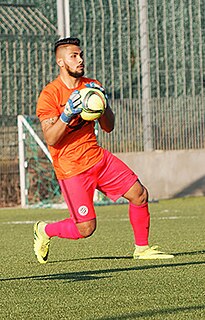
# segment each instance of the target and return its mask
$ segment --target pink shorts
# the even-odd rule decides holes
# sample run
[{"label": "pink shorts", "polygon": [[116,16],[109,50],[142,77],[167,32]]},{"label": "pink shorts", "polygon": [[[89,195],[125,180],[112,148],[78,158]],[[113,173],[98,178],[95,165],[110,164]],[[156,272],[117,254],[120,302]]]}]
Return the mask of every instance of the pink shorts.
[{"label": "pink shorts", "polygon": [[137,180],[138,176],[123,162],[107,150],[105,149],[103,159],[98,163],[86,171],[69,179],[59,180],[59,183],[70,213],[70,217],[77,223],[91,220],[97,217],[96,216],[93,200],[95,189],[97,189],[105,194],[106,196],[115,201],[126,193]]}]

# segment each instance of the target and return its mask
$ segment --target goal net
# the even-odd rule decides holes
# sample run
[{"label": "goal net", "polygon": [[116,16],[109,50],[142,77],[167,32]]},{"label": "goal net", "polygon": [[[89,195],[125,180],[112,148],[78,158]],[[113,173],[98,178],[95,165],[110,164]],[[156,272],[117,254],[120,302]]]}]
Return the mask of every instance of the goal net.
[{"label": "goal net", "polygon": [[[67,207],[64,201],[52,164],[52,159],[48,150],[44,142],[41,127],[38,118],[34,117],[19,115],[18,118],[18,129],[19,151],[20,188],[21,190],[21,205],[23,208],[32,207],[46,207],[65,208]],[[96,190],[94,197],[94,205],[105,205],[114,204],[114,202],[109,199],[103,194]],[[122,198],[115,203],[123,203],[126,201]],[[96,135],[98,131],[98,129],[96,125]]]}]

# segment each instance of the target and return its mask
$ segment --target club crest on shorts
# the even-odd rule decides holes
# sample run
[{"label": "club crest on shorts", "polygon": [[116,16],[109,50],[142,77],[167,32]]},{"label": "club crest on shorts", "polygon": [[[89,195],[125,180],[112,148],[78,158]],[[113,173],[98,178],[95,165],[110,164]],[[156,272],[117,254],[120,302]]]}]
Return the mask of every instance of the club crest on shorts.
[{"label": "club crest on shorts", "polygon": [[88,214],[88,210],[87,206],[80,206],[78,209],[78,213],[82,216],[84,216]]}]

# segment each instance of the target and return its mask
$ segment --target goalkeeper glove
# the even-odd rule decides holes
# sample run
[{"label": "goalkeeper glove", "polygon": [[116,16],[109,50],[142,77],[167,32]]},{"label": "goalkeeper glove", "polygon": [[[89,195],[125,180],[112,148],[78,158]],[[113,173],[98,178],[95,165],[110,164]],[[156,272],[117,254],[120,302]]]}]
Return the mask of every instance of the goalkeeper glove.
[{"label": "goalkeeper glove", "polygon": [[81,103],[81,96],[79,90],[75,90],[70,96],[60,117],[61,121],[67,124],[70,122],[73,117],[74,116],[82,112],[82,107],[80,107]]},{"label": "goalkeeper glove", "polygon": [[107,93],[106,95],[105,90],[103,87],[96,83],[92,82],[91,82],[84,85],[88,88],[100,90],[104,95],[106,100],[106,107],[110,105],[109,104]]},{"label": "goalkeeper glove", "polygon": [[88,83],[84,85],[88,88],[101,90],[100,91],[104,94],[105,94],[105,89],[101,86],[99,84],[92,82]]}]

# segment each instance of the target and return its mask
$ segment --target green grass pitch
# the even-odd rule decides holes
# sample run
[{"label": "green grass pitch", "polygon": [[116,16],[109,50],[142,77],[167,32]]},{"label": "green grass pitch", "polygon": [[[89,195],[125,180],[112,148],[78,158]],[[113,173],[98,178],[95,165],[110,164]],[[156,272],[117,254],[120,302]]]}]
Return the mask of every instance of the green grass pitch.
[{"label": "green grass pitch", "polygon": [[96,207],[98,221],[97,230],[92,237],[76,241],[54,238],[51,242],[49,261],[46,265],[40,265],[35,258],[33,251],[33,223],[38,220],[55,221],[66,218],[67,210],[41,209],[0,209],[1,252],[0,269],[1,273],[0,292],[0,320],[27,320],[31,319],[54,320],[122,320],[126,319],[183,320],[194,320],[205,319],[205,197],[168,200],[150,204],[151,220],[150,245],[158,244],[162,250],[175,254],[175,258],[168,260],[136,261],[132,259],[133,247],[133,236],[128,217],[128,204],[120,205]]}]

